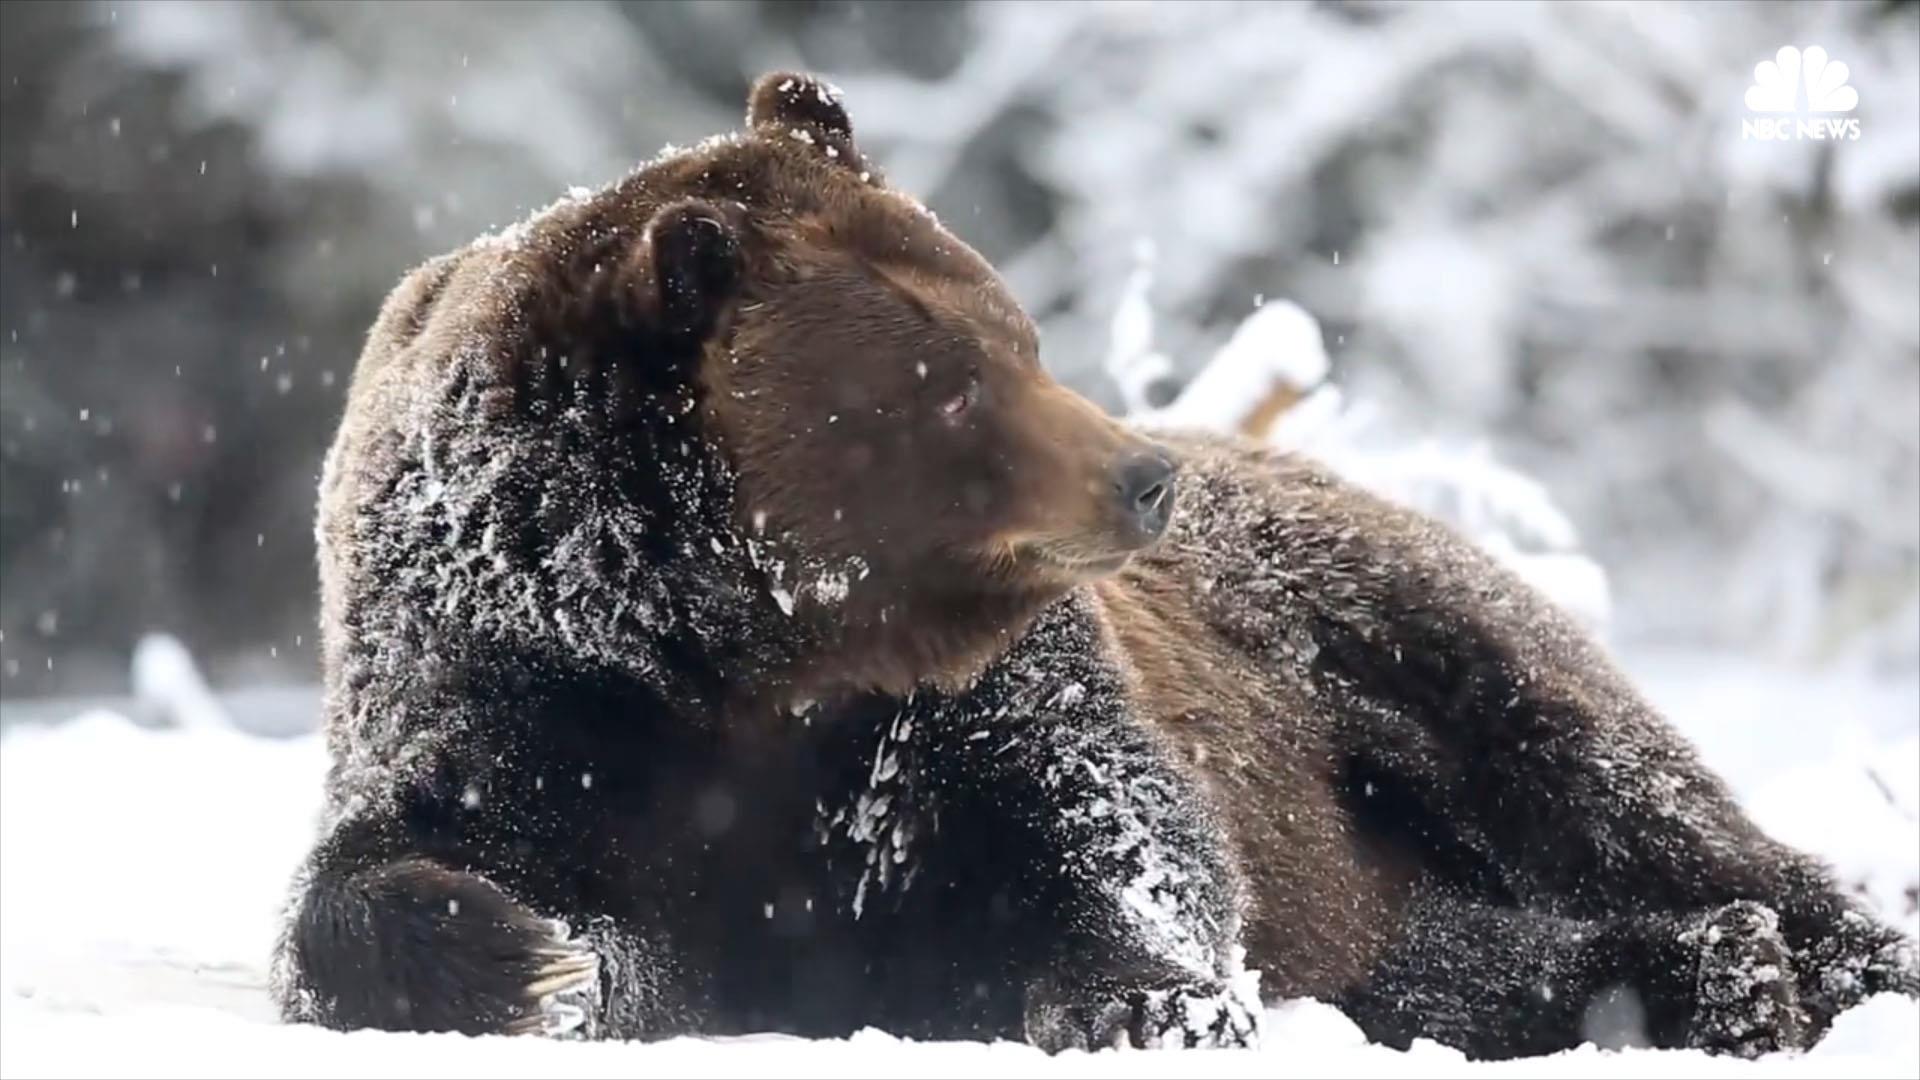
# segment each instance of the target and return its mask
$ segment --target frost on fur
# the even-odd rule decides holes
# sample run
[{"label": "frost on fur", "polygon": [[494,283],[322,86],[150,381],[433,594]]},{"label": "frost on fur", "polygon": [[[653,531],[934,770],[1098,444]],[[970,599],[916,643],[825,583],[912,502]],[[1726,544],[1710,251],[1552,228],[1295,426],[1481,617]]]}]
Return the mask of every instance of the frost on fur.
[{"label": "frost on fur", "polygon": [[1067,924],[1088,940],[1087,951],[1029,989],[1029,1034],[1044,1046],[1105,1045],[1115,1038],[1141,1045],[1247,1045],[1256,1035],[1259,1012],[1256,973],[1248,971],[1238,942],[1239,904],[1211,814],[1149,733],[1134,721],[1118,671],[1104,653],[1083,600],[1071,599],[1053,607],[963,695],[917,694],[880,726],[863,761],[864,777],[845,802],[821,805],[815,828],[821,840],[851,853],[849,914],[859,922],[873,919],[882,901],[896,909],[914,884],[923,844],[939,842],[945,808],[972,798],[1010,811],[1008,844],[1031,843],[1072,885]]},{"label": "frost on fur", "polygon": [[1780,932],[1779,915],[1767,906],[1740,901],[1719,910],[1701,925],[1679,935],[1683,944],[1698,951],[1697,1010],[1689,1039],[1692,1045],[1748,1057],[1796,1047],[1808,1022],[1795,988],[1790,949]]},{"label": "frost on fur", "polygon": [[1215,837],[1207,834],[1211,818],[1147,732],[1133,722],[1123,686],[1092,636],[1094,626],[1077,600],[1050,608],[1008,656],[993,667],[975,688],[966,707],[935,719],[945,727],[987,737],[962,742],[993,761],[992,775],[1039,786],[1052,817],[1043,823],[1068,861],[1062,866],[1145,952],[1194,977],[1214,977],[1223,969],[1234,913],[1220,890],[1224,875]]}]

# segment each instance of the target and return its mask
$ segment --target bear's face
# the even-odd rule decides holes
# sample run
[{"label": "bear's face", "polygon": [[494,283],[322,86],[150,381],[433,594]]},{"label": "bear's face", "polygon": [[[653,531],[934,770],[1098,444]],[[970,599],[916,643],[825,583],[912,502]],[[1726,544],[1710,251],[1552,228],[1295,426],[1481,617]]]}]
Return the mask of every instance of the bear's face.
[{"label": "bear's face", "polygon": [[[702,374],[713,425],[741,478],[740,507],[749,527],[792,536],[808,551],[827,557],[859,557],[875,569],[916,579],[949,574],[964,582],[1071,583],[1115,569],[1132,552],[1160,536],[1172,507],[1173,462],[1167,453],[1134,436],[1044,371],[1034,328],[991,271],[915,210],[877,191],[847,211],[855,220],[806,225],[786,245],[798,271],[744,299],[722,346],[711,350]],[[907,237],[906,250],[874,250],[863,237]]]},{"label": "bear's face", "polygon": [[542,669],[617,672],[703,716],[726,700],[960,681],[1007,647],[1043,606],[1075,585],[1111,571],[1164,532],[1173,508],[1173,459],[1046,375],[1032,324],[988,265],[915,202],[878,182],[857,148],[835,91],[803,76],[769,75],[754,87],[747,132],[668,154],[598,194],[561,201],[522,225],[416,269],[390,297],[370,334],[325,472],[321,556],[330,670],[411,675],[427,654],[499,672],[532,657]]},{"label": "bear's face", "polygon": [[757,88],[748,116],[758,135],[805,162],[807,203],[793,212],[754,211],[722,202],[688,201],[660,210],[648,229],[658,285],[668,316],[701,335],[697,371],[706,429],[738,477],[738,526],[744,534],[786,543],[808,561],[856,563],[862,592],[882,603],[966,602],[976,594],[1054,592],[1114,570],[1164,531],[1172,511],[1175,464],[1169,452],[1132,433],[1045,372],[1034,327],[988,264],[911,200],[872,181],[832,90],[797,76],[775,76]]}]

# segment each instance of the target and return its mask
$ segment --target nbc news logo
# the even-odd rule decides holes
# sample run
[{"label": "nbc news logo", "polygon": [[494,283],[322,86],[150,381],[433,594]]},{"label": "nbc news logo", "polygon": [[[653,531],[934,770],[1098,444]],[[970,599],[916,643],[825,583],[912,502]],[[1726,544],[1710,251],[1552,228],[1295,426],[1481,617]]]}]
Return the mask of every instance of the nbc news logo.
[{"label": "nbc news logo", "polygon": [[1754,85],[1747,89],[1744,100],[1750,112],[1760,115],[1742,119],[1742,138],[1753,140],[1858,140],[1861,135],[1861,121],[1856,117],[1833,115],[1853,112],[1858,103],[1858,92],[1847,84],[1850,72],[1846,63],[1830,60],[1825,48],[1813,45],[1803,50],[1789,46],[1781,48],[1774,59],[1761,61],[1754,70]]}]

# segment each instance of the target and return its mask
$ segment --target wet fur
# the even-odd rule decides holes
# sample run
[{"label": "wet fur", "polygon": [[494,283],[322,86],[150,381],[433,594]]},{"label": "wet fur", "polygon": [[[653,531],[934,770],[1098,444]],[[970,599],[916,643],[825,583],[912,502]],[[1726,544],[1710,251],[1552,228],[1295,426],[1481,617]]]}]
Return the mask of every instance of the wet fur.
[{"label": "wet fur", "polygon": [[[1304,462],[1197,435],[1174,442],[1185,463],[1172,533],[1117,574],[1089,581],[1072,567],[1110,533],[1098,470],[1144,441],[1044,376],[1030,326],[983,261],[872,171],[829,87],[783,74],[756,85],[746,132],[665,156],[613,187],[418,268],[394,292],[372,330],[323,479],[319,514],[329,775],[321,836],[294,886],[273,977],[284,1016],[330,1026],[643,1038],[769,1030],[832,1036],[872,1025],[919,1037],[1016,1037],[1048,1046],[1245,1044],[1254,1034],[1256,994],[1333,1000],[1389,1043],[1427,1035],[1490,1057],[1557,1049],[1581,1038],[1587,1002],[1629,985],[1645,997],[1654,1041],[1743,1051],[1803,1043],[1865,992],[1914,988],[1907,944],[1854,909],[1818,864],[1767,839],[1589,642],[1529,590],[1437,525],[1371,498]],[[983,368],[983,401],[962,427],[935,428],[927,408]],[[1793,976],[1760,985],[1740,973],[1785,955]]]},{"label": "wet fur", "polygon": [[[1630,988],[1648,1011],[1640,1039],[1740,1051],[1802,1045],[1822,1033],[1836,1011],[1873,992],[1917,990],[1911,945],[1846,898],[1823,865],[1764,836],[1717,778],[1575,624],[1508,571],[1437,523],[1355,489],[1309,461],[1202,435],[1172,442],[1186,460],[1181,511],[1168,538],[1097,588],[1128,659],[1145,715],[1219,804],[1249,892],[1247,947],[1269,993],[1339,1002],[1383,1041],[1430,1037],[1488,1056],[1546,1052],[1582,1042],[1595,997]],[[1782,978],[1749,1004],[1773,1019],[1759,1032],[1745,1031],[1703,999],[1707,983],[1727,981],[1699,933],[1757,905],[1778,932]]]}]

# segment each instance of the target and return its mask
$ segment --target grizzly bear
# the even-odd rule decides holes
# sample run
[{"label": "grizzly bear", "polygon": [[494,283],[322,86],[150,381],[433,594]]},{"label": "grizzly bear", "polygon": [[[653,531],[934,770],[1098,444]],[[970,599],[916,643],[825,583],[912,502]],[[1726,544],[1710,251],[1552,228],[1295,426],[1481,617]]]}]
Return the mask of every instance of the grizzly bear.
[{"label": "grizzly bear", "polygon": [[[917,1038],[1018,1038],[1046,1047],[1246,1045],[1258,1036],[1262,998],[1332,1001],[1382,1042],[1432,1038],[1484,1057],[1537,1053],[1606,1038],[1746,1053],[1808,1045],[1846,1005],[1918,984],[1910,943],[1854,906],[1819,863],[1762,835],[1719,781],[1566,617],[1442,526],[1362,492],[1308,461],[1207,434],[1144,438],[1047,376],[1033,325],[987,263],[865,159],[836,89],[812,77],[777,72],[752,88],[745,131],[658,158],[619,182],[414,269],[372,326],[324,472],[318,518],[329,770],[321,833],[293,888],[272,979],[285,1018],[333,1027],[632,1038],[773,1031],[828,1037],[870,1026]],[[1607,1028],[1625,1000],[1642,1019],[1625,1034]]]}]

